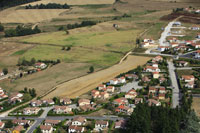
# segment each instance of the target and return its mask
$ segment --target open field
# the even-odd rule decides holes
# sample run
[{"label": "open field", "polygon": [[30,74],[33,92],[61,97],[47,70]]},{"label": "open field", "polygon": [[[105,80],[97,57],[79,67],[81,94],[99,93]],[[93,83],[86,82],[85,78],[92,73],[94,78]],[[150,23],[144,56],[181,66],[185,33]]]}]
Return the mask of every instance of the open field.
[{"label": "open field", "polygon": [[192,109],[194,109],[198,117],[199,116],[200,118],[200,98],[193,98]]},{"label": "open field", "polygon": [[[78,76],[86,75],[89,69],[90,65],[89,63],[63,63],[56,65],[43,71],[35,73],[14,81],[15,82],[11,82],[8,80],[4,81],[0,81],[0,86],[5,89],[9,92],[16,92],[23,89],[25,87],[35,88],[37,92],[38,95],[42,94],[51,89],[51,88],[59,83],[75,78],[80,77]],[[98,68],[95,69],[98,70]]]},{"label": "open field", "polygon": [[60,50],[63,48],[61,47],[55,46],[51,46],[39,45],[34,48],[24,53],[21,57],[25,57],[28,61],[29,60],[34,57],[35,59],[46,60],[55,60],[59,59],[64,62],[68,63],[69,62],[74,62],[89,63],[93,63],[91,64],[104,68],[102,67],[107,67],[112,65],[118,62],[123,55],[118,53],[108,52],[101,51],[82,48],[76,47],[72,47],[70,51]]},{"label": "open field", "polygon": [[103,32],[87,33],[83,32],[78,34],[66,35],[66,33],[61,31],[62,32],[58,32],[48,33],[49,34],[35,36],[24,40],[21,41],[23,42],[34,43],[53,44],[64,46],[77,46],[93,48],[98,49],[110,50],[122,52],[126,52],[133,48],[134,48],[135,45],[133,43],[135,42],[137,35],[139,32],[138,30],[129,30],[127,31],[121,31],[107,32]]},{"label": "open field", "polygon": [[146,63],[147,61],[151,59],[150,57],[134,56],[129,56],[123,63],[115,65],[111,67],[95,73],[90,74],[86,76],[72,80],[68,82],[58,85],[56,90],[51,93],[45,97],[43,98],[50,98],[56,96],[60,97],[64,97],[75,98],[97,87],[100,83],[108,81],[121,73],[126,72],[137,67],[138,65],[142,65]]},{"label": "open field", "polygon": [[[69,5],[82,5],[97,4],[112,4],[116,1],[114,0],[83,0],[85,1],[81,0],[41,0],[41,1],[30,3],[32,5],[43,4],[54,3],[63,4],[67,3]],[[29,4],[24,4],[27,5]],[[23,4],[22,6],[24,6]]]}]

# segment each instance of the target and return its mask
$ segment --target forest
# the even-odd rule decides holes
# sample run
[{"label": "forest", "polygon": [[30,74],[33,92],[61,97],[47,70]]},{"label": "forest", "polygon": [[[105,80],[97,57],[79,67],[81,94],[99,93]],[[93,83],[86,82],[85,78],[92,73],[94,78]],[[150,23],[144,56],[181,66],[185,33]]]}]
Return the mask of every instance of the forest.
[{"label": "forest", "polygon": [[71,7],[69,5],[65,4],[61,5],[63,4],[51,3],[47,3],[49,4],[42,4],[38,5],[38,4],[33,6],[29,4],[29,5],[24,8],[28,9],[68,9]]},{"label": "forest", "polygon": [[40,1],[38,0],[0,0],[0,9],[3,8],[7,8],[20,5],[23,4],[30,3],[31,2]]}]

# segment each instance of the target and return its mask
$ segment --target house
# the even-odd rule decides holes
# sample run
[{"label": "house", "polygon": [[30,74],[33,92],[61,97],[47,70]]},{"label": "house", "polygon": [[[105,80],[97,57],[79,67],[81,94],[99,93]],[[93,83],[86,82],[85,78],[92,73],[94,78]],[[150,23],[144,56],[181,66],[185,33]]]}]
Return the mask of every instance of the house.
[{"label": "house", "polygon": [[153,73],[153,78],[156,79],[158,79],[160,77],[159,72],[153,72],[152,75]]},{"label": "house", "polygon": [[127,106],[121,105],[117,107],[116,107],[115,111],[116,113],[120,113],[131,114],[133,112],[133,108]]},{"label": "house", "polygon": [[172,24],[175,26],[181,26],[181,22],[177,21]]},{"label": "house", "polygon": [[159,80],[160,83],[162,83],[166,81],[167,81],[167,79],[163,77],[160,77]]},{"label": "house", "polygon": [[143,98],[135,98],[135,104],[143,103]]},{"label": "house", "polygon": [[67,98],[62,98],[61,100],[60,98],[60,103],[62,103],[64,105],[68,105],[72,103],[71,99]]},{"label": "house", "polygon": [[142,44],[141,42],[141,47],[144,48],[148,47],[150,44],[149,42],[143,42]]},{"label": "house", "polygon": [[125,95],[125,98],[130,99],[134,99],[137,95],[137,93],[135,89],[133,89],[129,90]]},{"label": "house", "polygon": [[153,62],[159,62],[163,61],[163,57],[159,56],[157,56],[153,58],[152,61]]},{"label": "house", "polygon": [[95,130],[99,131],[102,130],[107,129],[109,125],[108,121],[98,120],[95,122]]},{"label": "house", "polygon": [[143,69],[147,72],[160,72],[160,69],[157,67],[149,66],[147,66]]},{"label": "house", "polygon": [[149,94],[152,93],[156,93],[157,89],[154,87],[149,87]]},{"label": "house", "polygon": [[112,93],[114,92],[115,88],[114,86],[108,86],[107,88],[107,92]]},{"label": "house", "polygon": [[147,101],[149,106],[161,106],[161,103],[159,101],[152,99],[148,99],[148,101]]},{"label": "house", "polygon": [[164,94],[166,93],[166,91],[165,87],[160,87],[159,89],[159,93]]},{"label": "house", "polygon": [[126,83],[126,81],[125,77],[120,77],[119,79],[118,77],[118,82],[122,84]]},{"label": "house", "polygon": [[122,97],[121,98],[115,99],[113,102],[114,104],[119,106],[122,105],[127,105],[128,104],[128,100],[126,98]]},{"label": "house", "polygon": [[169,48],[168,46],[160,46],[159,45],[158,50],[162,52],[170,49]]},{"label": "house", "polygon": [[177,66],[182,67],[184,67],[188,65],[188,62],[184,61],[178,61],[177,64]]},{"label": "house", "polygon": [[57,114],[70,113],[72,112],[72,108],[68,106],[55,106],[53,109],[53,111]]},{"label": "house", "polygon": [[161,93],[160,92],[158,96],[159,100],[164,100],[165,98],[165,94]]},{"label": "house", "polygon": [[11,121],[13,122],[11,123],[15,124],[25,126],[23,125],[30,124],[30,120],[25,120],[19,119],[15,119]]},{"label": "house", "polygon": [[95,98],[100,98],[101,97],[100,92],[96,90],[92,90],[91,93],[92,97]]},{"label": "house", "polygon": [[110,84],[112,85],[116,85],[120,82],[117,81],[119,80],[115,78],[115,79],[110,80]]},{"label": "house", "polygon": [[177,42],[179,40],[175,37],[171,37],[173,38],[169,38],[168,40],[170,43]]},{"label": "house", "polygon": [[78,102],[79,106],[88,105],[90,105],[90,100],[86,99],[79,99]]},{"label": "house", "polygon": [[48,66],[44,63],[39,62],[35,64],[35,68],[44,69]]},{"label": "house", "polygon": [[53,127],[49,125],[40,125],[40,130],[41,128],[42,133],[52,133],[53,131]]},{"label": "house", "polygon": [[198,14],[200,13],[200,9],[199,9],[194,12]]},{"label": "house", "polygon": [[186,89],[187,88],[192,88],[190,89],[194,88],[194,81],[192,81],[185,84]]},{"label": "house", "polygon": [[5,123],[0,121],[0,130],[4,128],[5,124]]},{"label": "house", "polygon": [[199,49],[200,47],[200,43],[192,43],[191,46],[193,46],[195,49]]},{"label": "house", "polygon": [[179,44],[177,43],[172,43],[170,44],[171,48],[173,48],[179,46]]},{"label": "house", "polygon": [[102,90],[102,89],[106,88],[106,85],[102,84],[101,83],[98,87],[98,90]]},{"label": "house", "polygon": [[85,128],[83,127],[70,125],[68,129],[68,133],[81,133],[85,131]]},{"label": "house", "polygon": [[153,67],[157,67],[158,69],[158,64],[157,63],[153,63],[152,65]]},{"label": "house", "polygon": [[54,105],[56,103],[51,99],[45,99],[47,100],[43,100],[43,104],[50,105]]},{"label": "house", "polygon": [[127,74],[124,76],[128,79],[132,79],[137,80],[138,78],[139,77],[135,74]]},{"label": "house", "polygon": [[186,82],[190,82],[195,80],[195,77],[192,75],[182,75],[182,78],[180,78]]},{"label": "house", "polygon": [[84,124],[87,122],[86,118],[79,116],[76,117],[72,120],[71,125],[76,126],[86,125]]},{"label": "house", "polygon": [[150,82],[151,81],[147,76],[143,76],[145,77],[142,77],[142,81],[145,82]]},{"label": "house", "polygon": [[23,96],[23,94],[21,93],[15,93],[11,94],[9,98],[9,102],[15,104],[17,102],[22,102]]},{"label": "house", "polygon": [[60,123],[61,121],[60,120],[56,120],[46,119],[44,123],[44,125],[47,125],[54,126]]},{"label": "house", "polygon": [[109,98],[109,94],[106,92],[101,92],[100,95],[102,99],[106,99]]},{"label": "house", "polygon": [[86,111],[94,110],[94,109],[90,104],[88,105],[89,104],[85,105],[79,106],[80,109],[85,112]]},{"label": "house", "polygon": [[194,58],[199,59],[200,57],[200,50],[198,50],[194,52],[195,56]]},{"label": "house", "polygon": [[40,100],[34,100],[36,101],[31,101],[30,104],[31,106],[36,107],[42,106],[42,101]]},{"label": "house", "polygon": [[41,109],[42,108],[36,107],[28,107],[23,109],[23,114],[25,115],[29,115],[38,114]]},{"label": "house", "polygon": [[200,30],[200,27],[196,26],[193,26],[192,25],[191,30]]},{"label": "house", "polygon": [[199,35],[198,33],[196,38],[199,39],[200,39],[200,32]]},{"label": "house", "polygon": [[125,129],[126,127],[126,125],[127,121],[125,120],[118,120],[120,121],[116,121],[115,124],[115,129]]},{"label": "house", "polygon": [[12,133],[20,133],[23,129],[24,131],[24,127],[20,125],[19,125],[14,128]]}]

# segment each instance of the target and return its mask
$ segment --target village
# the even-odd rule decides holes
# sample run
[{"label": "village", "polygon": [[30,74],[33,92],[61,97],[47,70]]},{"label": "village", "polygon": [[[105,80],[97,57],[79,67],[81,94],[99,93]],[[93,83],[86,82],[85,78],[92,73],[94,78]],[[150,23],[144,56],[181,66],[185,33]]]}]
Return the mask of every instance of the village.
[{"label": "village", "polygon": [[[195,97],[200,97],[200,25],[178,21],[181,16],[169,21],[166,27],[159,28],[162,32],[160,38],[156,39],[147,37],[138,38],[136,42],[139,46],[137,48],[144,52],[134,52],[135,48],[129,52],[124,54],[122,62],[128,59],[128,55],[149,57],[143,65],[139,65],[125,72],[102,82],[97,86],[91,88],[88,92],[74,98],[65,96],[61,97],[57,96],[45,98],[45,96],[56,90],[57,86],[43,94],[35,88],[23,87],[20,91],[8,92],[6,87],[0,85],[0,132],[27,133],[52,133],[65,132],[72,133],[95,132],[126,132],[133,114],[139,106],[144,105],[152,109],[159,108],[172,109],[189,113],[180,107],[190,98]],[[3,70],[0,74],[0,81],[5,79],[9,82],[15,83],[18,79],[22,79],[36,73],[41,73],[61,64],[61,59],[51,60],[37,60],[33,58],[29,61],[24,58],[19,58],[16,70],[8,73],[8,70]],[[200,14],[200,9],[190,8],[178,8],[172,12],[177,12],[193,14]],[[68,51],[83,48],[82,46],[76,46],[72,47],[67,45],[63,47],[61,51],[58,46],[59,51],[69,55]],[[103,69],[94,70],[92,65],[85,75],[80,75],[79,78],[103,70]],[[59,85],[72,79],[56,80]],[[103,51],[109,52],[114,50],[110,50],[100,49]],[[119,28],[117,24],[112,25],[117,29]],[[86,49],[96,49],[94,48],[84,47]],[[112,44],[106,44],[108,48]],[[69,60],[68,57],[62,60]],[[68,50],[64,51],[66,46]],[[68,35],[69,31],[65,31]],[[44,44],[48,46],[52,44]],[[82,69],[78,67],[74,69]],[[172,115],[174,113],[169,111]],[[36,43],[37,46],[41,45]],[[74,59],[73,61],[78,64]],[[75,55],[73,58],[77,58]],[[75,80],[77,77],[73,77]],[[187,103],[185,106],[189,106]],[[69,39],[73,40],[74,38]]]}]

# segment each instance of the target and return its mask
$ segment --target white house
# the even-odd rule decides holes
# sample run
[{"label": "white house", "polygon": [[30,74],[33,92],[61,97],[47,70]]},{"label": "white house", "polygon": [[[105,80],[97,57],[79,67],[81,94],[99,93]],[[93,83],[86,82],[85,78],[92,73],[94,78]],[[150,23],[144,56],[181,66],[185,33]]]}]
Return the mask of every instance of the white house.
[{"label": "white house", "polygon": [[3,129],[5,125],[5,123],[0,121],[0,129]]},{"label": "white house", "polygon": [[119,78],[118,79],[119,83],[123,83],[121,84],[126,83],[126,81],[125,77],[121,77]]},{"label": "white house", "polygon": [[42,108],[34,107],[26,107],[28,108],[24,108],[23,113],[25,115],[27,115],[38,114],[41,109]]},{"label": "white house", "polygon": [[85,131],[85,128],[84,127],[76,126],[71,125],[70,127],[69,125],[68,132],[69,133],[81,133]]},{"label": "white house", "polygon": [[98,120],[97,120],[95,124],[95,130],[100,131],[100,130],[104,130],[104,129],[108,128],[109,125],[108,121]]},{"label": "white house", "polygon": [[198,59],[200,58],[200,50],[197,50],[195,53],[195,58]]},{"label": "white house", "polygon": [[192,81],[185,84],[186,89],[187,88],[194,88],[194,82]]},{"label": "white house", "polygon": [[53,127],[49,125],[40,125],[40,128],[43,133],[53,133]]},{"label": "white house", "polygon": [[182,75],[182,78],[180,78],[186,82],[194,82],[195,78],[193,75]]},{"label": "white house", "polygon": [[108,86],[107,88],[107,92],[113,93],[115,89],[115,87],[113,86]]},{"label": "white house", "polygon": [[72,112],[72,108],[68,106],[55,106],[53,109],[53,111],[57,114],[67,113],[71,113]]},{"label": "white house", "polygon": [[130,99],[134,99],[137,95],[137,94],[136,90],[132,89],[125,94],[125,98]]},{"label": "white house", "polygon": [[76,126],[80,126],[85,124],[87,120],[86,119],[86,118],[80,116],[76,116],[78,117],[75,117],[72,121],[71,125]]},{"label": "white house", "polygon": [[115,78],[115,79],[110,80],[110,84],[112,85],[116,85],[120,82],[117,81],[119,80]]}]

